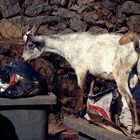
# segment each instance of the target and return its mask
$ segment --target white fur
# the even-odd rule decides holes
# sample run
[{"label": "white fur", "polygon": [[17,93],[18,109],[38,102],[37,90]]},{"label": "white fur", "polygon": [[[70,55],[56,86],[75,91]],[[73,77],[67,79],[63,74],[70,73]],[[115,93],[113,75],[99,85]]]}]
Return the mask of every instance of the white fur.
[{"label": "white fur", "polygon": [[118,42],[121,36],[121,35],[110,34],[96,35],[92,35],[88,33],[73,33],[75,34],[63,35],[55,35],[53,36],[57,38],[56,39],[46,36],[48,37],[43,36],[46,42],[46,46],[48,46],[42,51],[54,52],[64,57],[71,65],[74,69],[80,73],[89,70],[89,72],[95,76],[98,76],[102,78],[109,79],[114,79],[113,74],[112,76],[113,67],[115,56],[118,51],[122,54],[119,54],[125,56],[130,52],[134,52],[134,59],[138,60],[137,59],[137,54],[134,49],[133,44],[133,42],[132,42],[128,44],[124,46],[126,47],[120,46]]}]

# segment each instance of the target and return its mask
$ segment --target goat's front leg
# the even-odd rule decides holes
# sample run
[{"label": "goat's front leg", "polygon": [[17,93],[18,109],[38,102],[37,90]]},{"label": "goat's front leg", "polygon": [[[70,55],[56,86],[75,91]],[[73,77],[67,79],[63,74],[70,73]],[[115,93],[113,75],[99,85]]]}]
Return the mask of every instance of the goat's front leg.
[{"label": "goat's front leg", "polygon": [[86,79],[87,71],[82,72],[76,71],[77,76],[77,80],[79,88],[80,88],[79,95],[77,98],[77,104],[75,110],[77,114],[78,112],[78,114],[82,111],[83,103],[83,99],[86,86]]},{"label": "goat's front leg", "polygon": [[95,81],[94,80],[91,82],[90,89],[88,96],[93,96],[94,95],[93,88],[94,90],[94,85]]},{"label": "goat's front leg", "polygon": [[125,97],[127,103],[130,109],[132,116],[132,124],[133,122],[132,130],[133,132],[137,132],[140,131],[140,127],[138,121],[138,117],[136,107],[136,102],[131,93],[128,85],[129,72],[127,71],[122,71],[114,73],[114,78],[115,76],[116,83],[118,87],[118,90],[123,97]]}]

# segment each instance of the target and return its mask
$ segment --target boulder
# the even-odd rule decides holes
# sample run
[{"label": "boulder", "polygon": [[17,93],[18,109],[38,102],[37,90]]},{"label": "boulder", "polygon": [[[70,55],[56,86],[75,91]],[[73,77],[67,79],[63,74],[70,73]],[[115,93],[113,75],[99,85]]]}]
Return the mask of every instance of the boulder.
[{"label": "boulder", "polygon": [[57,28],[57,30],[63,31],[67,28],[67,24],[63,22],[58,23],[55,27]]},{"label": "boulder", "polygon": [[0,33],[1,33],[3,37],[21,37],[22,35],[22,27],[18,26],[15,25],[8,20],[6,19],[2,19],[0,22]]},{"label": "boulder", "polygon": [[46,24],[47,25],[41,25],[38,32],[40,34],[47,35],[51,35],[59,33],[57,32],[59,31],[49,28],[50,27]]},{"label": "boulder", "polygon": [[107,33],[108,32],[107,29],[99,27],[100,26],[94,26],[92,27],[88,30],[88,31],[92,33],[92,34],[96,34]]},{"label": "boulder", "polygon": [[6,18],[17,15],[18,14],[21,12],[21,9],[19,5],[18,0],[0,0],[0,9],[2,14],[4,18]]},{"label": "boulder", "polygon": [[25,21],[27,25],[29,25],[33,26],[35,24],[40,24],[38,25],[45,24],[51,24],[55,23],[55,24],[62,21],[64,22],[64,19],[58,16],[46,16],[48,15],[44,16],[46,15],[40,15],[42,16],[31,17],[33,18],[28,18],[24,19],[27,21]]},{"label": "boulder", "polygon": [[52,12],[52,15],[57,16],[63,17],[66,18],[69,11],[68,9],[64,8],[58,8],[60,9],[56,12]]},{"label": "boulder", "polygon": [[128,19],[127,24],[130,30],[136,33],[140,33],[140,25],[139,27],[140,19],[140,15],[135,15],[137,16],[132,16]]},{"label": "boulder", "polygon": [[102,3],[103,6],[107,9],[114,11],[116,7],[116,4],[114,0],[103,0]]},{"label": "boulder", "polygon": [[66,34],[74,32],[73,31],[73,30],[69,28],[67,28],[63,31],[61,31],[62,34]]},{"label": "boulder", "polygon": [[86,23],[80,19],[75,16],[71,18],[70,21],[70,28],[76,31],[85,31],[87,27],[87,23]]},{"label": "boulder", "polygon": [[95,12],[94,11],[90,12],[85,12],[82,14],[84,21],[90,24],[95,24],[95,22],[99,19],[99,15]]},{"label": "boulder", "polygon": [[49,4],[52,5],[59,5],[64,6],[67,2],[67,0],[49,0]]},{"label": "boulder", "polygon": [[123,34],[127,32],[128,32],[129,28],[128,30],[128,27],[124,26],[125,27],[121,27],[118,32],[119,33],[123,33]]},{"label": "boulder", "polygon": [[96,0],[77,0],[78,5],[83,5],[87,4],[91,2],[94,2]]},{"label": "boulder", "polygon": [[75,16],[76,15],[76,11],[68,11],[67,16],[67,18],[70,18]]},{"label": "boulder", "polygon": [[31,4],[30,6],[30,4],[26,7],[25,11],[25,15],[31,17],[37,16],[42,12],[46,12],[47,13],[48,12],[49,14],[52,9],[52,7],[46,4],[37,4],[39,5]]},{"label": "boulder", "polygon": [[127,1],[123,4],[122,8],[122,12],[126,14],[140,14],[140,9],[139,11],[140,7],[140,4],[137,3],[132,1]]}]

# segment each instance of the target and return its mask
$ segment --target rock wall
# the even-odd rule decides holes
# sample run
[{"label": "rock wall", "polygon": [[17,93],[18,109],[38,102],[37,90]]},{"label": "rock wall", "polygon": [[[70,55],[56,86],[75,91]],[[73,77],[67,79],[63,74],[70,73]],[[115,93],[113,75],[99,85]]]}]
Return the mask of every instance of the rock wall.
[{"label": "rock wall", "polygon": [[116,32],[126,33],[129,30],[139,33],[140,31],[139,20],[140,22],[140,1],[138,0],[80,0],[0,0],[0,33],[5,37],[21,37],[24,32],[25,32],[28,25],[31,26],[36,23],[41,25],[40,33],[45,34],[66,33],[78,31],[88,31],[93,33]]},{"label": "rock wall", "polygon": [[[100,33],[113,32],[125,33],[129,30],[139,34],[140,32],[140,25],[139,27],[140,19],[140,0],[78,0],[0,0],[0,35],[4,37],[10,37],[8,40],[12,37],[22,37],[23,33],[26,31],[28,26],[32,26],[35,24],[41,24],[40,28],[39,33],[49,35],[59,33],[66,33],[75,32],[88,31],[94,34]],[[74,107],[75,107],[79,91],[77,84],[76,77],[73,70],[70,67],[68,63],[66,63],[65,59],[59,56],[53,54],[49,54],[43,58],[48,61],[40,60],[36,60],[32,65],[36,68],[40,70],[46,77],[48,81],[50,90],[55,91],[62,107],[61,111],[64,115],[66,111],[71,112]],[[104,81],[98,80],[95,91],[100,92],[100,87],[104,86]],[[21,45],[14,48],[12,45],[12,50],[15,52],[22,52]],[[0,59],[3,60],[3,55]],[[105,86],[107,89],[107,84]],[[101,82],[99,85],[99,81]]]}]

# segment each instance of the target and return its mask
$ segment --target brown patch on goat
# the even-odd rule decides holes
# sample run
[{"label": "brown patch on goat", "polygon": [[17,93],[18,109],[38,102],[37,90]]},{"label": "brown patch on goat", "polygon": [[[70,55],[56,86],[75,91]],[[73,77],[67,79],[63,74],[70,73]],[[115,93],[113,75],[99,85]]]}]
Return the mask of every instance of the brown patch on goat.
[{"label": "brown patch on goat", "polygon": [[119,43],[120,45],[124,45],[129,43],[129,42],[133,41],[134,33],[130,32],[129,32],[125,34],[120,38]]}]

